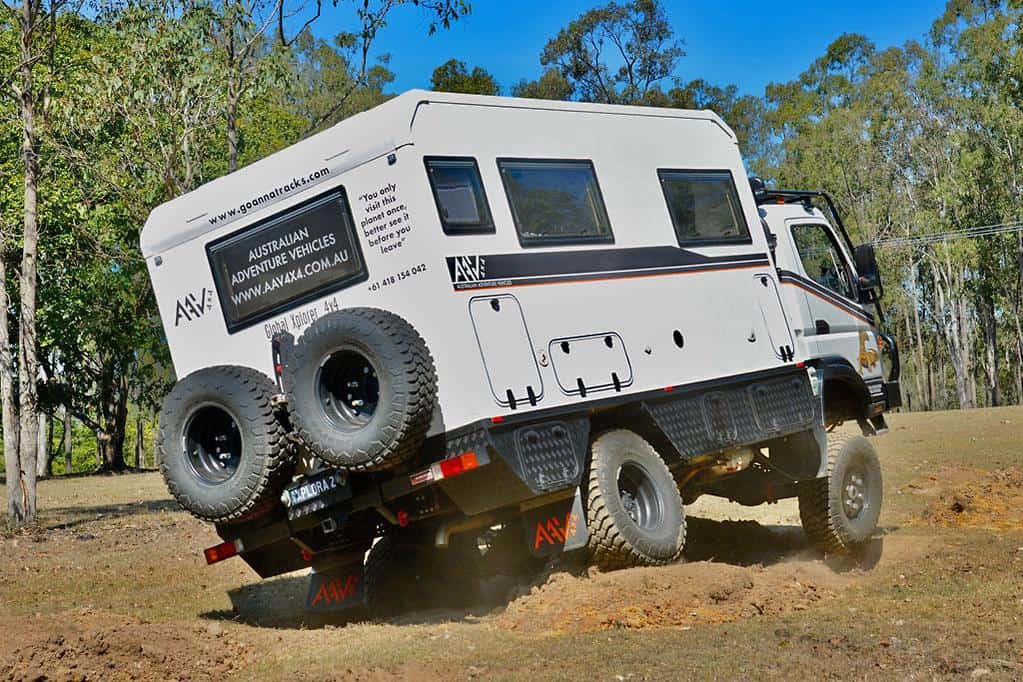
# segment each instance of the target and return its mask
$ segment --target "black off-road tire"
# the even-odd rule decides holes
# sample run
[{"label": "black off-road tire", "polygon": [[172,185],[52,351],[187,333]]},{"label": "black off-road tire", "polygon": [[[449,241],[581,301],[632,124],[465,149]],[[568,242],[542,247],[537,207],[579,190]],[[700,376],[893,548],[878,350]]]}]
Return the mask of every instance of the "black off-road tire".
[{"label": "black off-road tire", "polygon": [[[870,541],[877,526],[883,498],[883,482],[880,462],[871,442],[863,435],[846,433],[831,433],[828,440],[827,476],[808,482],[799,497],[800,518],[805,534],[812,545],[826,554],[846,554],[856,551]],[[852,482],[854,490],[862,492],[862,506],[860,512],[852,513],[845,499],[854,500],[858,495],[848,495],[846,489]],[[864,485],[855,485],[853,477],[859,475]]]},{"label": "black off-road tire", "polygon": [[[252,520],[279,503],[279,498],[293,471],[293,453],[271,401],[276,389],[274,383],[263,374],[250,368],[233,366],[216,366],[200,370],[179,381],[165,399],[159,419],[158,447],[162,474],[169,490],[181,506],[199,518],[219,523],[232,523]],[[232,440],[236,454],[232,473],[226,468],[219,470],[208,462],[217,459],[215,455],[199,456],[200,448],[189,436],[216,439],[215,429],[203,428],[200,420],[224,420],[225,414],[235,424],[222,438]]]},{"label": "black off-road tire", "polygon": [[[329,314],[317,320],[301,336],[289,358],[285,381],[290,418],[296,432],[312,452],[328,463],[349,471],[370,471],[390,468],[412,457],[426,438],[436,403],[437,378],[433,360],[423,339],[407,321],[391,313],[371,308],[354,308]],[[355,353],[371,366],[377,385],[377,403],[371,414],[359,416],[366,422],[350,423],[336,411],[329,416],[321,390],[321,371],[326,372],[327,362],[346,353]],[[340,399],[333,395],[333,405],[340,405]]]},{"label": "black off-road tire", "polygon": [[[604,571],[637,566],[663,565],[679,560],[684,548],[686,525],[680,493],[672,475],[654,448],[640,436],[628,430],[613,430],[601,434],[592,443],[586,503],[587,526],[589,533],[588,548],[593,562]],[[628,497],[621,489],[620,482],[623,473],[641,471],[650,485],[648,492],[656,497],[657,519],[651,514],[635,519],[636,512],[630,515]]]},{"label": "black off-road tire", "polygon": [[467,607],[478,601],[480,593],[480,554],[473,534],[453,536],[447,549],[435,547],[429,534],[399,533],[382,537],[370,550],[364,566],[364,592],[367,611],[373,619],[385,619],[422,609]]}]

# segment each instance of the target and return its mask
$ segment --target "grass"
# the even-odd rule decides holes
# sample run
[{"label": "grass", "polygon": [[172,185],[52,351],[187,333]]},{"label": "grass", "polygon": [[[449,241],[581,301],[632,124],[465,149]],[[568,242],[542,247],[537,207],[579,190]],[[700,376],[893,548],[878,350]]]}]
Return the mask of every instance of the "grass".
[{"label": "grass", "polygon": [[[952,470],[1023,468],[1023,408],[892,416],[892,433],[875,440],[885,471],[884,554],[875,570],[854,574],[833,596],[801,609],[726,623],[701,622],[686,628],[557,633],[529,635],[502,629],[487,615],[443,614],[414,623],[364,624],[306,630],[297,619],[273,629],[234,621],[228,593],[257,580],[238,560],[206,568],[199,550],[218,541],[211,527],[187,516],[170,501],[158,474],[48,480],[40,483],[41,532],[0,538],[0,678],[4,661],[30,650],[46,652],[50,632],[107,632],[111,618],[148,638],[165,628],[185,634],[198,647],[213,624],[249,651],[235,675],[279,680],[339,678],[382,679],[550,679],[803,678],[929,679],[973,674],[1006,679],[1023,679],[1023,531],[935,527],[915,522],[932,498],[915,493],[906,484],[932,473],[953,479]],[[301,598],[302,578],[285,578],[275,583],[281,596],[275,607]],[[203,680],[186,648],[173,663]]]}]

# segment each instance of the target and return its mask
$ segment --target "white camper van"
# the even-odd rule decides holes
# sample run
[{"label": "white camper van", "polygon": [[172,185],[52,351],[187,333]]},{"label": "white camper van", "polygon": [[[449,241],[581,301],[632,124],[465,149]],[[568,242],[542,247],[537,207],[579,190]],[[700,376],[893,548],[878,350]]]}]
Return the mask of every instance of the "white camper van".
[{"label": "white camper van", "polygon": [[[881,503],[880,467],[868,440],[858,437],[827,448],[820,394],[839,384],[841,359],[850,360],[843,321],[830,324],[843,337],[832,346],[815,320],[832,320],[797,292],[821,287],[803,249],[788,253],[788,222],[830,225],[808,202],[758,200],[748,182],[733,132],[711,112],[526,100],[412,91],[155,209],[141,241],[179,380],[160,416],[161,463],[169,488],[184,508],[216,524],[224,543],[206,551],[209,562],[239,554],[263,577],[313,566],[310,607],[334,609],[365,599],[381,608],[430,593],[421,586],[444,566],[465,572],[481,563],[480,546],[504,546],[514,537],[537,556],[585,548],[602,567],[665,563],[681,556],[685,538],[683,500],[708,492],[751,504],[798,496],[810,538],[827,551],[845,551],[871,537]],[[870,434],[884,422],[872,399],[829,413],[830,422],[855,420]],[[841,244],[854,301],[836,305],[866,324],[859,294],[876,286],[856,275]],[[784,307],[808,307],[794,327]],[[775,221],[765,230],[761,212],[784,211]],[[852,369],[870,392],[874,378]]]}]

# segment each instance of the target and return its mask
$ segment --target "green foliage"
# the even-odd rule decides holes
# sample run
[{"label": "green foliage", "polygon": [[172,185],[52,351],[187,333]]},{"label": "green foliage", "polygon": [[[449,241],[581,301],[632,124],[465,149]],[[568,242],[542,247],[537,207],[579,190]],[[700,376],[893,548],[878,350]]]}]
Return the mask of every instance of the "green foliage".
[{"label": "green foliage", "polygon": [[[924,40],[881,50],[860,34],[841,35],[791,82],[770,84],[762,97],[740,95],[738,87],[678,78],[683,47],[658,0],[602,4],[581,14],[547,42],[540,57],[542,76],[511,85],[512,96],[714,110],[735,130],[750,169],[778,185],[828,189],[835,195],[857,241],[877,241],[888,288],[888,326],[903,347],[904,386],[917,406],[935,408],[1023,400],[1023,237],[1018,233],[924,245],[912,239],[975,226],[1023,221],[1023,11],[1017,2],[951,0]],[[317,39],[301,22],[314,19],[306,8],[262,0],[135,0],[96,5],[88,14],[64,11],[53,25],[59,38],[37,70],[45,96],[40,117],[40,219],[38,349],[45,373],[39,397],[48,412],[68,405],[76,417],[74,470],[95,469],[97,436],[131,456],[136,409],[151,416],[173,378],[146,266],[137,249],[140,228],[152,207],[387,99],[394,79],[387,56],[370,59],[393,11],[417,9],[429,33],[449,25],[470,9],[464,0],[350,0],[354,21],[330,40]],[[12,333],[17,337],[17,276],[22,193],[19,117],[13,97],[0,97],[0,255],[8,264]],[[501,87],[489,72],[454,58],[436,68],[430,84],[439,91],[498,94]],[[10,73],[19,60],[16,16],[0,14],[0,75]],[[151,453],[153,421],[147,417],[144,444]]]},{"label": "green foliage", "polygon": [[767,87],[765,120],[769,144],[753,162],[758,171],[784,185],[827,188],[835,194],[857,238],[881,242],[881,260],[889,285],[890,326],[901,342],[906,372],[903,385],[918,407],[970,406],[1023,400],[1021,308],[1023,304],[1023,240],[1018,231],[999,236],[923,244],[916,238],[986,225],[1013,224],[1023,219],[1023,166],[1018,151],[1023,143],[1021,23],[1023,11],[1016,3],[952,1],[934,24],[928,41],[880,51],[862,35],[842,35],[795,80]]},{"label": "green foliage", "polygon": [[671,76],[684,53],[680,42],[676,39],[663,7],[658,0],[636,0],[625,4],[613,3],[589,10],[571,22],[547,43],[541,55],[541,65],[556,67],[583,101],[630,104],[643,103],[662,80]]},{"label": "green foliage", "polygon": [[533,81],[521,80],[516,84],[512,86],[511,93],[514,97],[555,100],[565,101],[571,99],[575,90],[574,86],[557,68],[547,68],[539,79]]},{"label": "green foliage", "polygon": [[[153,207],[246,163],[289,145],[312,131],[384,101],[384,89],[393,79],[385,57],[375,64],[365,63],[371,45],[396,7],[419,8],[431,33],[466,14],[469,6],[461,0],[388,0],[352,3],[358,24],[329,43],[312,38],[306,29],[294,37],[283,35],[283,20],[301,9],[263,0],[133,0],[127,3],[99,3],[86,14],[63,11],[54,22],[57,39],[37,70],[45,97],[40,129],[40,217],[38,354],[45,373],[40,383],[41,407],[53,413],[66,406],[75,416],[74,472],[120,467],[132,461],[136,410],[151,416],[174,379],[145,263],[138,250],[139,231]],[[13,98],[0,97],[0,225],[3,229],[0,257],[8,258],[8,289],[17,294],[17,230],[21,219],[20,124]],[[18,59],[18,36],[13,13],[0,13],[0,78],[11,72]],[[152,418],[147,418],[144,445],[152,459]],[[8,316],[17,339],[17,295]],[[55,424],[55,441],[61,438],[62,424]],[[63,470],[62,448],[54,469]]]},{"label": "green foliage", "polygon": [[478,66],[469,71],[465,63],[459,60],[451,59],[436,68],[433,72],[431,79],[431,88],[436,91],[471,94],[496,95],[500,94],[500,87],[496,80],[489,72]]}]

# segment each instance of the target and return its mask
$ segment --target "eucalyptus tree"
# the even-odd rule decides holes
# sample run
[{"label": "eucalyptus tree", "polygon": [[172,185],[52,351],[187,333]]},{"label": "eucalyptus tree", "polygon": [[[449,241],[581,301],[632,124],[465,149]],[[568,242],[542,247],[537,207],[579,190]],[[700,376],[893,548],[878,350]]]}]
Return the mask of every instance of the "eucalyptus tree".
[{"label": "eucalyptus tree", "polygon": [[[1,0],[0,5],[0,29],[5,34],[0,46],[5,52],[0,58],[0,95],[12,101],[16,114],[16,132],[20,145],[17,173],[21,179],[20,199],[17,203],[19,219],[7,227],[13,228],[10,238],[21,243],[20,269],[17,285],[17,337],[16,346],[18,435],[17,446],[5,452],[9,496],[8,513],[15,526],[34,523],[36,515],[36,474],[38,454],[38,393],[39,359],[37,353],[37,285],[39,238],[39,190],[41,178],[45,171],[41,130],[45,123],[48,103],[60,88],[62,78],[71,65],[67,62],[61,39],[65,17],[74,17],[78,8],[64,0]],[[0,380],[0,390],[4,391],[2,402],[10,408],[15,382]],[[6,363],[0,362],[0,375],[14,369]],[[0,328],[0,344],[3,340],[4,330]]]},{"label": "eucalyptus tree", "polygon": [[543,72],[539,78],[535,80],[522,79],[511,87],[511,96],[529,98],[566,101],[571,99],[575,93],[575,87],[558,68],[548,67]]},{"label": "eucalyptus tree", "polygon": [[434,69],[431,78],[431,89],[437,91],[472,94],[491,95],[498,95],[500,91],[500,86],[494,76],[480,66],[474,66],[470,71],[463,60],[450,59]]},{"label": "eucalyptus tree", "polygon": [[658,89],[663,81],[673,76],[679,61],[685,54],[680,40],[676,39],[674,31],[659,0],[635,0],[622,4],[615,2],[588,10],[572,21],[547,43],[541,55],[541,65],[557,68],[579,98],[586,101],[629,104],[643,103]]}]

